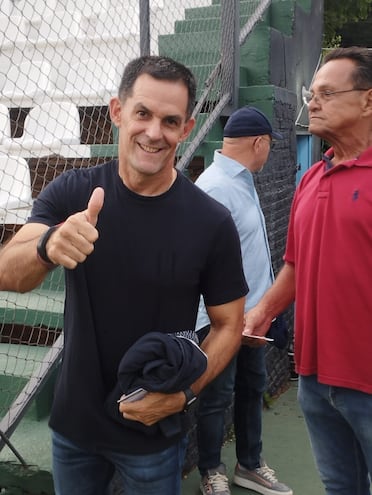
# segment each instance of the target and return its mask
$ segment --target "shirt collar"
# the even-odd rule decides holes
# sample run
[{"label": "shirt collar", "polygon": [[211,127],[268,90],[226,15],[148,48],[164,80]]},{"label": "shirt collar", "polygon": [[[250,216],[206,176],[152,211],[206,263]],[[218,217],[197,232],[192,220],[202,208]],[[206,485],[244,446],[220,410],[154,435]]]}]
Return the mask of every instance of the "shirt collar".
[{"label": "shirt collar", "polygon": [[[341,165],[345,167],[357,166],[366,167],[372,167],[372,146],[365,150],[358,156],[354,158],[338,164],[337,166]],[[324,163],[324,170],[327,171],[334,167],[331,161],[334,156],[334,151],[332,147],[330,147],[323,156],[322,159]]]},{"label": "shirt collar", "polygon": [[251,172],[245,167],[237,161],[222,154],[220,150],[215,150],[214,155],[214,163],[217,168],[222,169],[225,174],[232,178],[238,177],[240,176],[249,181],[253,185],[254,183],[253,176]]}]

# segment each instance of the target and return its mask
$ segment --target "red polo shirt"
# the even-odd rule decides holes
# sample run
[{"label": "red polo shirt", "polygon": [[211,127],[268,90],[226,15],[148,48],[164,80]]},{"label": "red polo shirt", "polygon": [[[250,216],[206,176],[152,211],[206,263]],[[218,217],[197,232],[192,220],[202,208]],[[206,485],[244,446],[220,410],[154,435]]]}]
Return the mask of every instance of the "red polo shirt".
[{"label": "red polo shirt", "polygon": [[[305,174],[296,191],[292,206],[284,261],[295,265],[296,286],[295,337],[295,353],[298,373],[304,375],[317,374],[320,383],[350,388],[372,393],[372,146],[356,158],[331,168],[326,158],[316,164]],[[332,157],[331,148],[326,155]]]}]

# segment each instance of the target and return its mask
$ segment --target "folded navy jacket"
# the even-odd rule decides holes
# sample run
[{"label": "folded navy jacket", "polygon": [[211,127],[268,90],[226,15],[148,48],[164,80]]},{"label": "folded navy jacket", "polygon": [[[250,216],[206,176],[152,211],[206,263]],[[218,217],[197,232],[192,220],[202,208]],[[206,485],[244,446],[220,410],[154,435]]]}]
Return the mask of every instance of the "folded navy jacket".
[{"label": "folded navy jacket", "polygon": [[193,340],[180,336],[180,333],[174,334],[166,334],[159,332],[150,332],[134,343],[121,359],[118,369],[118,383],[105,402],[105,408],[111,417],[125,426],[141,430],[147,434],[154,434],[160,431],[168,437],[178,434],[182,431],[181,412],[165,418],[155,425],[147,426],[139,422],[125,419],[120,412],[118,401],[123,394],[128,394],[141,387],[149,392],[174,393],[186,389],[198,378],[203,374],[207,367],[207,356]]}]

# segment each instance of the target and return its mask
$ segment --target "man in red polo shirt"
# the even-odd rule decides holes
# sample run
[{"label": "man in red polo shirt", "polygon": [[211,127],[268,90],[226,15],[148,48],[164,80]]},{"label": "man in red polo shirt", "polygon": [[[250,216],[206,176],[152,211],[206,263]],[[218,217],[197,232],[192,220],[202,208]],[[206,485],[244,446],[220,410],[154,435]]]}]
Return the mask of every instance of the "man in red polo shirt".
[{"label": "man in red polo shirt", "polygon": [[372,464],[372,366],[370,361],[372,352],[372,255],[372,51],[364,47],[336,48],[325,57],[324,63],[316,75],[310,90],[305,96],[308,104],[310,132],[326,140],[331,146],[321,161],[317,163],[305,174],[296,191],[292,206],[285,256],[285,263],[274,284],[247,317],[243,334],[248,340],[250,334],[264,335],[274,317],[295,300],[295,358],[299,381],[298,397],[305,417],[317,466],[328,495],[370,495]]}]

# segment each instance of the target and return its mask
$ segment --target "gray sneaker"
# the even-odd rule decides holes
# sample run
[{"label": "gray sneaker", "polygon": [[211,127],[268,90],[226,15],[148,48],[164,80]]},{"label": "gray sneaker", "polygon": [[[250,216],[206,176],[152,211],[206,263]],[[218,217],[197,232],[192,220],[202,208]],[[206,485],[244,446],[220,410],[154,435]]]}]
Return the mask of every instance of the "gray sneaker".
[{"label": "gray sneaker", "polygon": [[263,495],[293,495],[293,491],[286,485],[278,481],[275,475],[275,471],[270,468],[265,462],[261,462],[261,466],[253,470],[249,470],[237,463],[233,480],[236,485],[253,490]]},{"label": "gray sneaker", "polygon": [[229,488],[228,479],[226,475],[226,468],[224,464],[219,464],[221,465],[214,469],[209,469],[205,475],[201,479],[200,490],[203,495],[232,495]]}]

